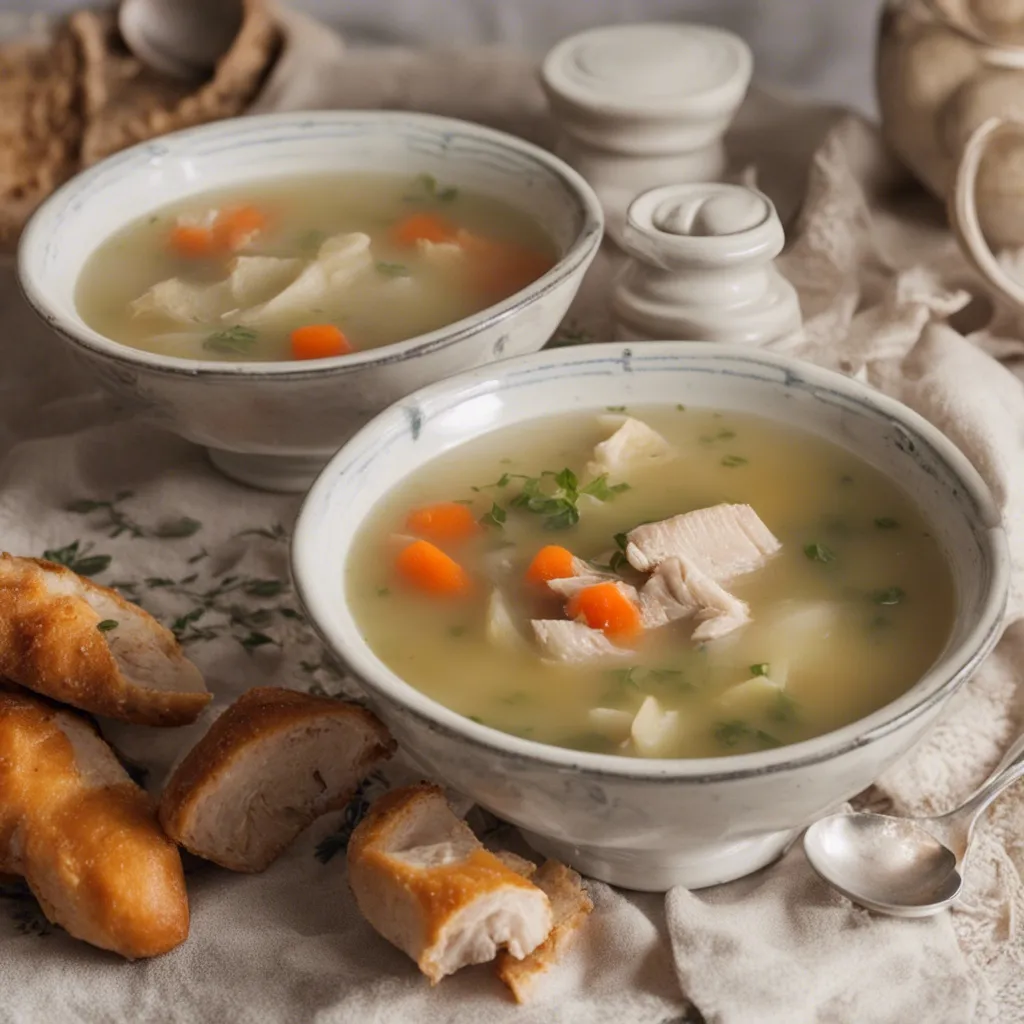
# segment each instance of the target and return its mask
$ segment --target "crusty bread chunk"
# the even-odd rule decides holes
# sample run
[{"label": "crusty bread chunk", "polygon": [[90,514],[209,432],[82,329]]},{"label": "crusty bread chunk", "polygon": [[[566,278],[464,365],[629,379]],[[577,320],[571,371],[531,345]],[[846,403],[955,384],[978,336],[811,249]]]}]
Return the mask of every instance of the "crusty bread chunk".
[{"label": "crusty bread chunk", "polygon": [[123,599],[120,595],[52,562],[0,554],[0,673],[28,689],[89,712],[139,724],[173,726],[193,722],[211,699],[199,670],[184,656],[175,636],[141,608]]},{"label": "crusty bread chunk", "polygon": [[469,827],[452,812],[439,786],[423,784],[392,791],[379,799],[353,834],[348,847],[349,882],[360,910],[377,932],[411,957],[433,984],[466,965],[491,961],[502,947],[514,958],[525,957],[545,939],[553,923],[548,895],[485,849]]},{"label": "crusty bread chunk", "polygon": [[580,927],[593,908],[593,903],[582,886],[582,880],[576,872],[555,861],[547,861],[532,876],[534,883],[547,894],[551,903],[554,925],[546,940],[524,959],[516,959],[503,952],[496,961],[497,976],[509,987],[517,1002],[523,1003],[529,1000],[537,980],[565,954],[575,939]]},{"label": "crusty bread chunk", "polygon": [[179,945],[188,936],[189,914],[184,877],[177,847],[162,833],[147,794],[133,783],[108,746],[85,719],[71,712],[57,709],[29,696],[0,690],[0,871],[23,876],[47,917],[75,937],[133,959],[160,955]]},{"label": "crusty bread chunk", "polygon": [[367,710],[350,703],[277,688],[256,688],[243,695],[221,715],[173,773],[163,791],[159,817],[168,835],[194,854],[237,872],[260,872],[270,865],[303,829],[321,815],[347,805],[360,781],[376,763],[391,756],[395,745],[383,724]]}]

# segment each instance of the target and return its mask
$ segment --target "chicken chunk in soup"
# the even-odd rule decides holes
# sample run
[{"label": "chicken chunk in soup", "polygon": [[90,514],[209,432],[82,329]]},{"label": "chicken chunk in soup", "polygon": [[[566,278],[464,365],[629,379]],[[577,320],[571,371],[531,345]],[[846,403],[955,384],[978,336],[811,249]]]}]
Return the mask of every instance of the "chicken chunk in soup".
[{"label": "chicken chunk in soup", "polygon": [[76,288],[76,301],[83,319],[98,332],[118,342],[157,353],[195,359],[262,361],[327,358],[394,343],[436,330],[502,301],[548,271],[558,258],[553,242],[531,218],[499,200],[441,184],[426,174],[413,180],[385,175],[351,175],[295,179],[193,197],[135,222],[99,246],[86,265]]},{"label": "chicken chunk in soup", "polygon": [[824,440],[751,416],[696,409],[651,407],[556,418],[487,435],[433,461],[397,487],[367,520],[347,566],[347,592],[361,630],[375,653],[406,681],[457,712],[499,730],[557,746],[640,757],[703,757],[756,751],[811,738],[862,718],[908,690],[939,656],[951,629],[955,601],[950,569],[922,514],[892,481],[854,455]]}]

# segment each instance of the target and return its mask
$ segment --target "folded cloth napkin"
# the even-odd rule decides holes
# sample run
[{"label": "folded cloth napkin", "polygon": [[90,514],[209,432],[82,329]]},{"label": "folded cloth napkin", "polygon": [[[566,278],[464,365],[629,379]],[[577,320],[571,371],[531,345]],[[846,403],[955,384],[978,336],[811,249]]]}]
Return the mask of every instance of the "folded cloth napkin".
[{"label": "folded cloth napkin", "polygon": [[[514,1007],[487,967],[468,969],[431,991],[406,960],[371,931],[353,907],[340,854],[354,822],[376,793],[411,776],[401,763],[373,776],[347,812],[320,821],[264,875],[240,877],[198,862],[188,863],[193,932],[184,947],[156,961],[127,966],[50,928],[20,887],[0,886],[0,1022],[73,1021],[462,1021],[562,1024],[718,1024],[1024,1021],[1024,945],[1016,927],[1022,908],[1024,794],[1012,792],[993,807],[967,871],[967,897],[955,912],[924,922],[893,921],[856,910],[813,877],[798,847],[759,875],[709,891],[644,896],[590,883],[596,908],[572,954],[550,973],[531,1006]],[[800,290],[807,329],[776,347],[862,378],[908,403],[954,438],[986,477],[1007,519],[1015,561],[1011,625],[999,647],[930,735],[865,797],[876,807],[921,814],[951,807],[994,765],[1019,726],[1018,682],[1024,668],[1024,490],[1024,387],[990,352],[1010,361],[1022,350],[1012,311],[999,308],[989,322],[972,297],[982,294],[936,214],[907,191],[872,127],[856,119],[755,94],[741,113],[730,142],[736,168],[756,177],[786,215],[792,241],[783,268]],[[117,585],[167,622],[192,618],[182,630],[217,699],[211,714],[188,730],[106,729],[157,790],[170,765],[227,702],[251,686],[270,683],[339,694],[358,691],[333,668],[295,610],[287,574],[286,541],[298,499],[246,491],[216,475],[192,446],[135,421],[83,379],[61,345],[26,313],[7,266],[0,275],[0,524],[4,548],[32,555],[48,550],[110,557],[99,581]],[[304,17],[281,16],[285,47],[253,110],[342,105],[416,107],[508,126],[541,141],[551,136],[531,61],[514,53],[471,51],[458,57],[394,51],[348,52]],[[595,264],[556,343],[608,338],[607,283],[620,258],[608,248]],[[495,846],[514,843],[510,830],[497,828],[484,837]]]}]

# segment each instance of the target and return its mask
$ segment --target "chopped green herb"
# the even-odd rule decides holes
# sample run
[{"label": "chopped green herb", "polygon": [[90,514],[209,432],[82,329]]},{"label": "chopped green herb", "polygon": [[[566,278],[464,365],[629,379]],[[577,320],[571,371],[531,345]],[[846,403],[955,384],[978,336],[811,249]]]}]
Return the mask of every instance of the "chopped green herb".
[{"label": "chopped green herb", "polygon": [[474,722],[478,724],[484,724],[483,719],[477,716],[472,715],[467,716],[469,720]]},{"label": "chopped green herb", "polygon": [[507,511],[496,503],[492,503],[492,507],[490,511],[480,518],[480,523],[484,526],[501,529],[506,521],[507,517]]},{"label": "chopped green herb", "polygon": [[259,336],[255,330],[240,325],[236,325],[223,331],[213,333],[207,337],[203,343],[203,348],[207,350],[225,354],[238,355],[246,355],[250,353],[253,344]]},{"label": "chopped green herb", "polygon": [[736,438],[736,432],[729,429],[724,429],[712,434],[707,434],[699,436],[699,441],[703,444],[708,445],[713,444],[718,441],[730,440]]},{"label": "chopped green herb", "polygon": [[728,468],[734,468],[747,465],[749,461],[747,458],[737,455],[731,454],[724,456],[721,460],[721,465]]},{"label": "chopped green herb", "polygon": [[804,550],[806,557],[813,561],[824,563],[829,563],[835,561],[836,557],[835,553],[825,545],[816,542],[805,545]]},{"label": "chopped green herb", "polygon": [[244,592],[251,596],[267,598],[277,596],[284,591],[286,587],[283,581],[276,579],[257,579],[251,581],[245,585]]},{"label": "chopped green herb", "polygon": [[377,593],[378,597],[384,598],[390,596],[391,592],[389,588],[385,587],[380,587],[382,588],[378,588]]},{"label": "chopped green herb", "polygon": [[887,588],[876,590],[871,593],[871,599],[873,603],[884,606],[890,606],[900,604],[906,595],[904,590],[897,586],[892,586]]},{"label": "chopped green herb", "polygon": [[616,551],[611,556],[608,567],[610,571],[617,573],[629,564],[626,555],[621,551]]},{"label": "chopped green herb", "polygon": [[584,494],[595,498],[600,501],[605,502],[611,500],[614,496],[630,489],[630,485],[627,482],[609,486],[607,474],[602,474],[589,483],[580,490],[580,494]]},{"label": "chopped green herb", "polygon": [[277,642],[265,634],[253,631],[239,641],[245,650],[251,653],[256,648],[267,645],[276,645]]},{"label": "chopped green herb", "polygon": [[100,621],[97,625],[97,629],[101,632],[108,632],[116,628],[119,624],[118,620],[109,619]]},{"label": "chopped green herb", "polygon": [[750,731],[748,726],[745,722],[737,720],[718,724],[715,728],[714,733],[715,739],[724,746],[733,747],[737,745],[748,736]]},{"label": "chopped green herb", "polygon": [[874,525],[880,529],[895,529],[899,528],[901,524],[895,518],[887,517],[880,517],[874,519]]},{"label": "chopped green herb", "polygon": [[781,746],[781,741],[763,730],[753,728],[741,719],[718,724],[715,728],[714,734],[717,741],[724,746],[731,748],[737,746],[744,740],[752,740],[763,746]]},{"label": "chopped green herb", "polygon": [[454,638],[462,637],[467,632],[467,627],[460,625],[454,625],[449,627],[448,634]]},{"label": "chopped green herb", "polygon": [[677,404],[676,406],[676,410],[681,412],[685,412],[687,408],[685,405],[681,404]]},{"label": "chopped green herb", "polygon": [[386,276],[393,277],[408,277],[411,273],[409,269],[406,265],[397,262],[377,261],[376,268],[378,272]]},{"label": "chopped green herb", "polygon": [[185,516],[178,519],[165,522],[154,530],[154,536],[164,539],[181,538],[186,538],[195,534],[202,526],[201,522],[190,517]]},{"label": "chopped green herb", "polygon": [[199,552],[192,556],[187,560],[188,564],[195,564],[209,557],[209,552],[203,547]]},{"label": "chopped green herb", "polygon": [[626,413],[627,408],[624,404],[619,406],[606,406],[606,411],[613,413]]},{"label": "chopped green herb", "polygon": [[421,201],[428,199],[444,203],[454,201],[458,195],[458,189],[452,186],[440,187],[436,178],[430,174],[424,173],[416,176],[413,182],[414,192],[404,197],[406,201],[411,202]]},{"label": "chopped green herb", "polygon": [[774,706],[768,712],[768,717],[774,721],[781,723],[792,723],[799,717],[797,705],[793,698],[780,690],[776,695]]},{"label": "chopped green herb", "polygon": [[[498,480],[492,483],[479,486],[474,486],[470,489],[478,493],[486,489],[495,488],[502,488],[506,487],[512,478],[511,474],[504,472]],[[530,479],[526,477],[522,479]]]},{"label": "chopped green herb", "polygon": [[770,663],[759,663],[750,665],[749,670],[752,676],[757,677],[767,677],[770,673]]},{"label": "chopped green herb", "polygon": [[204,615],[207,609],[204,607],[197,607],[174,620],[171,625],[171,631],[177,635],[182,633]]},{"label": "chopped green herb", "polygon": [[294,620],[303,621],[302,615],[293,608],[285,607],[277,608],[278,613],[284,618]]},{"label": "chopped green herb", "polygon": [[843,474],[839,479],[840,484],[845,485],[852,485],[854,482],[854,478],[848,474]]},{"label": "chopped green herb", "polygon": [[101,573],[107,569],[111,563],[112,557],[108,555],[88,555],[93,546],[89,544],[83,545],[77,540],[61,548],[44,550],[42,557],[46,560],[62,565],[83,576],[90,577]]}]

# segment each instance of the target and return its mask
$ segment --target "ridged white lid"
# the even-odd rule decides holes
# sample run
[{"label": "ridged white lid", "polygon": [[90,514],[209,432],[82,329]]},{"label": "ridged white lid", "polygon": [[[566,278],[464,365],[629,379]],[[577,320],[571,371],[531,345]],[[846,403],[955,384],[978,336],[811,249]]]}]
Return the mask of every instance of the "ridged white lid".
[{"label": "ridged white lid", "polygon": [[663,117],[683,116],[696,111],[710,115],[736,106],[749,86],[753,63],[748,45],[736,35],[718,28],[680,23],[651,23],[635,25],[611,26],[590,30],[566,39],[551,50],[543,63],[542,78],[550,93],[569,104],[598,113]]}]

